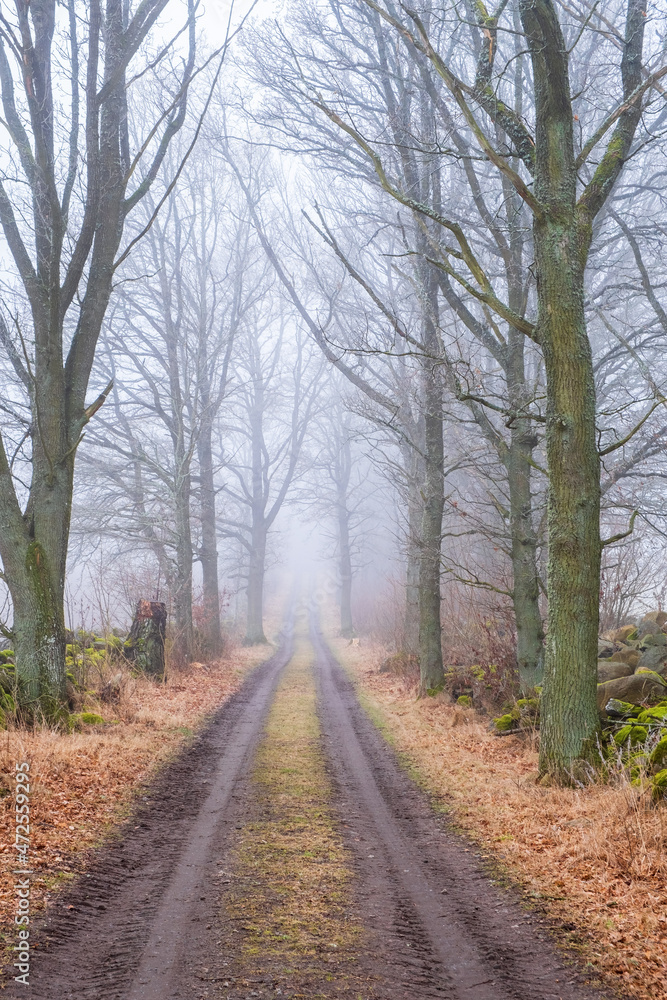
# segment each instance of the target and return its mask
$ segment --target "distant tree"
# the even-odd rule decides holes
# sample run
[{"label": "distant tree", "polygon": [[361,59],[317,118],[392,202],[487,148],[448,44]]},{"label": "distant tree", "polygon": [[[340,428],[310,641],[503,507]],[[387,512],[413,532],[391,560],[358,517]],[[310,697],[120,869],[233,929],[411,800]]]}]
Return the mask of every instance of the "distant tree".
[{"label": "distant tree", "polygon": [[310,355],[308,341],[294,328],[292,316],[275,316],[263,301],[258,304],[239,338],[234,374],[235,381],[218,458],[223,474],[221,511],[218,517],[219,532],[224,537],[236,539],[246,554],[247,577],[247,609],[245,643],[249,645],[266,642],[264,631],[264,583],[269,535],[300,471],[304,441],[317,407],[321,363]]},{"label": "distant tree", "polygon": [[344,403],[346,386],[342,379],[333,377],[329,382],[327,396],[321,401],[322,413],[311,430],[309,446],[313,456],[310,476],[304,483],[304,492],[307,505],[325,536],[333,540],[339,579],[340,634],[348,638],[355,634],[353,607],[353,581],[360,554],[368,535],[369,495],[372,490],[372,481],[369,487],[369,460],[360,447],[360,439],[364,437],[361,422],[346,407]]},{"label": "distant tree", "polygon": [[[199,638],[201,654],[214,657],[221,652],[216,511],[216,467],[213,455],[214,429],[227,395],[236,336],[246,313],[264,291],[262,268],[252,266],[258,251],[251,244],[251,228],[231,200],[228,186],[202,150],[183,175],[183,187],[171,195],[160,219],[155,222],[123,272],[126,279],[118,293],[103,336],[102,369],[115,382],[112,394],[114,413],[100,416],[83,449],[82,466],[93,486],[83,485],[83,499],[93,491],[110,517],[104,530],[113,530],[117,538],[134,537],[154,551],[168,583],[174,614],[174,655],[181,663],[194,659],[192,603],[193,561],[197,555],[202,565],[203,612]],[[101,530],[98,519],[75,525],[89,534]],[[121,488],[128,502],[121,507],[112,498]],[[110,504],[104,500],[105,487],[111,491]],[[148,217],[155,207],[146,199]]]}]

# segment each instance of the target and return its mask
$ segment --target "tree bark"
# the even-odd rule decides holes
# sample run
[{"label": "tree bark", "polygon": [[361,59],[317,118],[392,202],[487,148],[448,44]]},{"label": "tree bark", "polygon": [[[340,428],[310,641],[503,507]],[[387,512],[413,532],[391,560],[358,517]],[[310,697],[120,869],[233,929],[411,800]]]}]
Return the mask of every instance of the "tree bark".
[{"label": "tree bark", "polygon": [[338,523],[339,545],[340,579],[340,626],[341,636],[350,637],[354,634],[354,629],[352,613],[352,583],[353,577],[350,545],[349,516],[345,502],[346,498],[344,493],[338,497]]},{"label": "tree bark", "polygon": [[407,512],[408,516],[405,560],[405,595],[402,651],[409,656],[419,657],[419,584],[420,562],[420,538],[423,513],[423,499],[421,489],[424,478],[424,469],[423,456],[414,448],[405,443],[401,448],[407,480]]},{"label": "tree bark", "polygon": [[531,48],[536,104],[536,196],[544,210],[535,216],[533,228],[538,289],[538,332],[544,353],[547,387],[546,443],[549,474],[547,521],[549,546],[548,569],[549,621],[547,637],[540,751],[540,770],[567,781],[578,760],[593,756],[599,720],[596,704],[596,677],[601,542],[599,527],[600,497],[600,465],[596,439],[596,404],[593,366],[584,313],[584,273],[592,232],[591,220],[577,208],[572,117],[566,49],[555,10],[549,0],[521,5],[521,17]]},{"label": "tree bark", "polygon": [[533,508],[529,459],[532,459],[533,438],[530,426],[513,429],[507,459],[507,465],[510,507],[511,552],[513,575],[513,605],[517,635],[517,665],[522,692],[526,694],[542,683],[544,667],[544,632],[539,603],[539,576],[537,566],[537,537],[533,523]]},{"label": "tree bark", "polygon": [[203,594],[203,622],[201,628],[204,648],[206,655],[212,658],[220,657],[222,650],[222,637],[220,615],[220,597],[218,573],[218,557],[212,449],[212,427],[207,423],[201,429],[198,441],[198,451],[200,486],[201,545],[199,554],[202,568]]},{"label": "tree bark", "polygon": [[176,543],[176,571],[173,583],[174,618],[175,635],[172,654],[176,663],[183,666],[193,660],[192,580],[193,554],[190,514],[191,480],[189,469],[185,472],[182,467],[175,470],[175,521]]},{"label": "tree bark", "polygon": [[436,328],[437,306],[437,283],[427,264],[424,268],[423,281],[425,301],[423,323],[425,349],[430,354],[422,359],[424,394],[425,451],[422,520],[420,538],[419,600],[419,640],[420,686],[422,693],[436,692],[444,686],[441,632],[441,562],[442,522],[444,506],[444,454],[442,400],[442,385],[436,360],[439,352]]},{"label": "tree bark", "polygon": [[139,600],[130,632],[124,646],[125,655],[132,661],[139,670],[156,679],[163,679],[165,667],[165,641],[167,613],[165,603]]},{"label": "tree bark", "polygon": [[263,594],[266,551],[266,537],[264,531],[257,527],[253,533],[249,559],[247,602],[247,612],[246,635],[244,641],[244,645],[253,645],[267,642],[263,628]]}]

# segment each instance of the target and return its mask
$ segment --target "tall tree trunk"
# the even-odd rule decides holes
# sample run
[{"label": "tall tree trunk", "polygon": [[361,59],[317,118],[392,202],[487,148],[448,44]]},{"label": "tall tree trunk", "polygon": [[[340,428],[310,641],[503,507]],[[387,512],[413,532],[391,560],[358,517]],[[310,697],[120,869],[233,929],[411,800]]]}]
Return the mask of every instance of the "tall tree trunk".
[{"label": "tall tree trunk", "polygon": [[599,724],[596,701],[600,563],[600,465],[595,432],[596,405],[593,367],[584,314],[582,239],[576,222],[535,225],[536,260],[540,269],[539,304],[540,326],[550,332],[543,340],[547,387],[547,452],[549,475],[547,520],[549,545],[548,574],[549,614],[545,664],[543,720],[540,747],[541,770],[567,776],[575,760],[594,754],[593,740]]},{"label": "tall tree trunk", "polygon": [[338,525],[340,572],[340,623],[341,635],[345,637],[351,637],[354,632],[352,613],[352,564],[350,544],[349,521],[349,516],[345,503],[346,498],[344,493],[338,497]]},{"label": "tall tree trunk", "polygon": [[190,512],[191,479],[189,473],[177,472],[175,506],[176,556],[176,577],[174,581],[174,608],[175,640],[173,650],[174,660],[180,664],[187,664],[193,660],[192,582],[192,568],[193,560]]},{"label": "tall tree trunk", "polygon": [[405,444],[402,448],[403,458],[407,479],[407,509],[408,517],[405,562],[405,595],[402,651],[410,656],[419,657],[419,582],[421,545],[420,541],[423,512],[422,486],[425,475],[423,457],[415,448]]},{"label": "tall tree trunk", "polygon": [[262,527],[257,527],[253,533],[249,562],[247,599],[247,614],[246,635],[244,641],[244,645],[253,645],[267,642],[263,629],[263,595],[266,549],[266,535]]},{"label": "tall tree trunk", "polygon": [[[542,683],[544,667],[544,632],[539,603],[539,577],[537,563],[537,537],[533,522],[533,499],[531,489],[531,473],[534,449],[538,441],[531,420],[524,416],[516,416],[512,422],[509,447],[504,459],[508,482],[510,510],[511,556],[513,575],[513,604],[517,637],[517,665],[522,693],[526,694]],[[525,370],[525,336],[510,324],[508,331],[506,372],[509,409],[512,414],[525,414],[530,401],[527,397]],[[516,222],[519,217],[518,199],[509,184],[505,184],[511,239],[511,261],[508,278],[510,308],[519,316],[523,313],[524,297],[522,275],[523,236]]]},{"label": "tall tree trunk", "polygon": [[426,459],[426,472],[423,489],[424,499],[421,529],[419,580],[419,639],[420,685],[423,693],[439,690],[444,683],[441,637],[441,542],[444,499],[443,462],[443,440],[440,385],[437,372],[431,371],[426,373]]},{"label": "tall tree trunk", "polygon": [[548,501],[548,585],[549,605],[540,750],[540,771],[567,780],[578,760],[592,756],[599,721],[596,705],[596,674],[601,543],[599,525],[600,503],[600,465],[596,439],[596,401],[591,349],[586,330],[584,306],[584,273],[592,232],[592,217],[577,206],[572,117],[566,49],[553,3],[530,1],[520,6],[522,21],[531,48],[536,104],[536,195],[543,209],[535,215],[533,228],[538,296],[538,331],[544,353],[547,387],[546,443],[549,474]]},{"label": "tall tree trunk", "polygon": [[9,576],[13,611],[13,630],[20,704],[27,721],[43,718],[54,722],[67,714],[65,709],[66,697],[64,664],[66,636],[63,612],[64,590],[64,571],[53,573],[53,564],[64,566],[64,552],[54,552],[53,545],[51,561],[47,556],[43,545],[36,541],[30,541],[16,552],[24,565]]},{"label": "tall tree trunk", "polygon": [[513,603],[517,636],[517,664],[521,689],[525,693],[542,683],[544,666],[544,633],[539,604],[539,582],[537,566],[537,538],[533,523],[533,518],[529,460],[532,456],[534,438],[528,421],[520,421],[525,425],[514,428],[506,462],[508,478],[510,506],[511,555],[513,573]]},{"label": "tall tree trunk", "polygon": [[207,423],[201,429],[198,441],[198,453],[200,477],[200,502],[201,536],[200,558],[202,569],[203,591],[203,621],[202,628],[204,647],[207,656],[214,658],[219,657],[222,651],[222,638],[220,616],[220,596],[218,574],[218,557],[212,449],[212,427]]},{"label": "tall tree trunk", "polygon": [[423,329],[425,348],[431,356],[423,358],[425,450],[425,472],[423,495],[419,581],[419,639],[420,685],[422,693],[440,690],[444,684],[441,633],[441,562],[442,522],[444,506],[444,463],[442,387],[438,366],[433,359],[438,356],[439,348],[435,324],[437,315],[437,287],[433,273],[425,268],[423,283],[425,294]]},{"label": "tall tree trunk", "polygon": [[36,347],[38,370],[44,374],[33,388],[37,412],[53,412],[54,406],[60,417],[43,425],[38,421],[33,433],[33,465],[30,498],[23,515],[14,493],[4,447],[0,441],[0,524],[0,554],[13,608],[13,627],[19,702],[27,718],[57,721],[67,714],[66,703],[64,596],[65,571],[70,524],[74,456],[71,452],[63,461],[54,461],[53,456],[67,455],[65,400],[58,394],[63,371],[40,345],[47,338],[41,336]]}]

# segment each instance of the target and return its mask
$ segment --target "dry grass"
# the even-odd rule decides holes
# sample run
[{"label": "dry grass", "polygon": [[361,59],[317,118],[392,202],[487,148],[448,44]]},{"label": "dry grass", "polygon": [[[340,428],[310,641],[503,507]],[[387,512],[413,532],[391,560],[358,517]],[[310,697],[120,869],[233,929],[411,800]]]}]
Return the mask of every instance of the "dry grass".
[{"label": "dry grass", "polygon": [[294,656],[281,681],[256,758],[251,811],[232,859],[232,884],[225,895],[224,909],[231,926],[227,953],[236,955],[230,974],[242,983],[270,977],[274,983],[307,996],[347,995],[355,986],[351,965],[360,931],[349,918],[349,888],[351,877],[344,846],[331,810],[332,791],[326,770],[315,708],[315,692],[311,669],[313,653],[301,627]]},{"label": "dry grass", "polygon": [[268,646],[233,651],[227,659],[208,665],[193,665],[189,670],[175,674],[164,685],[124,675],[119,705],[109,706],[88,697],[85,708],[103,715],[106,724],[68,735],[45,728],[8,730],[0,735],[0,940],[13,942],[15,852],[11,848],[14,838],[13,779],[16,762],[30,762],[31,816],[30,868],[36,873],[31,880],[31,913],[36,916],[44,909],[52,895],[85,864],[86,850],[97,844],[106,832],[125,815],[134,793],[192,734],[218,706],[236,690],[249,670],[272,653]]},{"label": "dry grass", "polygon": [[577,790],[538,786],[536,748],[514,737],[496,738],[474,712],[446,705],[441,698],[417,700],[411,682],[377,672],[386,651],[367,645],[352,648],[342,639],[332,639],[332,648],[356,679],[364,703],[427,788],[447,810],[455,823],[491,852],[547,913],[560,924],[585,958],[605,979],[633,997],[650,1000],[667,997],[667,806],[651,807],[649,797],[620,779],[615,786],[597,785]]}]

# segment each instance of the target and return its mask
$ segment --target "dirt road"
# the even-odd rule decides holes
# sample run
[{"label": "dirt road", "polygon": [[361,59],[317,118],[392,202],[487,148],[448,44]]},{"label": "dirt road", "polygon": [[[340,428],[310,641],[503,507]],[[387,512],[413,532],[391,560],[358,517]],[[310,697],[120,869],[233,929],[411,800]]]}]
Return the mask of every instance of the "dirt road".
[{"label": "dirt road", "polygon": [[[54,906],[40,934],[41,946],[32,964],[29,990],[10,981],[4,995],[54,999],[149,1000],[269,997],[448,998],[459,1000],[585,1000],[606,995],[584,985],[580,975],[558,958],[539,918],[530,916],[512,894],[493,885],[472,845],[453,834],[399,765],[389,747],[361,709],[351,684],[325,645],[312,616],[308,660],[314,669],[318,718],[299,745],[323,761],[322,808],[316,802],[295,811],[285,791],[258,784],[256,759],[270,752],[265,720],[277,697],[287,705],[314,675],[296,674],[285,689],[294,643],[288,629],[278,652],[251,676],[242,689],[224,706],[201,737],[165,770],[118,837],[103,849],[88,872]],[[257,939],[257,926],[233,916],[241,904],[262,893],[262,909],[290,904],[285,887],[265,885],[273,876],[242,869],[255,850],[266,850],[268,823],[281,821],[278,859],[294,857],[294,838],[308,834],[308,814],[333,827],[325,849],[297,874],[299,899],[319,894],[348,925],[360,928],[344,955],[326,948],[327,926],[309,926],[309,940],[323,941],[301,958],[293,942],[286,961],[275,929]],[[299,788],[298,762],[282,769],[282,779]],[[289,723],[279,734],[286,760],[291,736]],[[332,891],[332,872],[340,872],[340,891]]]}]

